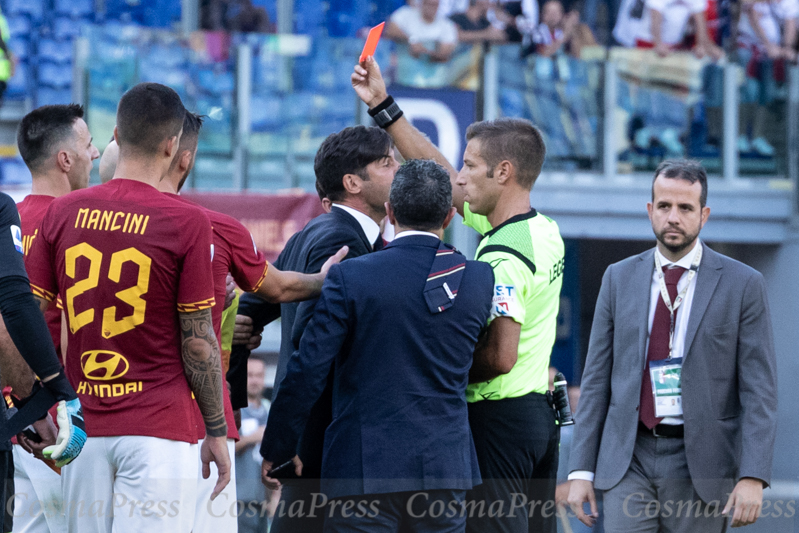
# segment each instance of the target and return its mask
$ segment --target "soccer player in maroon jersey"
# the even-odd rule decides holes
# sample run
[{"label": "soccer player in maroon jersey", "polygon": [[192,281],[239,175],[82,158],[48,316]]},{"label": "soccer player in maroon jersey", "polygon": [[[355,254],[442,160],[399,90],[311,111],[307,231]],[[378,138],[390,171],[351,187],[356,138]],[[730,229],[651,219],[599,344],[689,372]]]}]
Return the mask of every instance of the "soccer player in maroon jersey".
[{"label": "soccer player in maroon jersey", "polygon": [[[83,108],[77,104],[42,106],[24,116],[17,130],[17,143],[21,155],[32,174],[32,191],[17,207],[21,220],[22,246],[27,269],[30,246],[37,235],[46,210],[54,199],[88,186],[92,163],[99,155],[85,121]],[[56,429],[51,420],[56,416],[52,408],[49,416],[33,425],[42,442],[35,442],[21,435],[13,447],[15,488],[21,494],[25,494],[31,502],[62,502],[59,474],[40,461],[43,448],[55,443]],[[16,530],[62,531],[67,528],[63,515],[51,511],[39,512],[21,499],[15,517]],[[27,365],[21,364],[17,371],[8,373],[14,396],[24,398],[30,393],[34,378]],[[58,355],[61,356],[61,311],[52,303],[45,313],[48,328]],[[0,344],[8,357],[12,357],[14,362],[23,362],[11,342],[0,320]]]},{"label": "soccer player in maroon jersey", "polygon": [[[226,277],[229,271],[241,290],[255,293],[268,301],[279,303],[308,299],[317,295],[321,286],[320,282],[330,266],[342,259],[348,250],[345,246],[323,266],[320,277],[292,272],[282,272],[268,263],[261,252],[257,250],[250,232],[237,220],[227,215],[210,210],[204,209],[210,220],[213,228],[214,255],[213,259],[215,304],[213,311],[213,322],[217,338],[221,340],[220,329],[226,294]],[[231,466],[231,482],[225,489],[218,508],[210,506],[207,500],[213,489],[213,484],[201,479],[198,496],[193,533],[217,533],[221,531],[234,531],[237,526],[237,516],[230,503],[236,501],[235,480],[235,469]],[[197,150],[199,132],[202,125],[202,117],[187,111],[179,148],[169,173],[160,183],[158,190],[192,205],[189,201],[177,195],[180,191],[193,167]],[[228,425],[228,445],[230,453],[234,454],[235,441],[239,438],[235,425],[229,395],[225,394],[225,412]],[[198,424],[198,440],[203,438],[205,430],[199,411],[195,411]],[[227,373],[227,361],[223,361],[223,371]]]},{"label": "soccer player in maroon jersey", "polygon": [[68,323],[67,374],[83,403],[88,439],[83,455],[62,472],[68,531],[81,533],[163,531],[188,533],[192,528],[197,486],[197,441],[193,411],[195,398],[203,415],[207,434],[201,449],[204,475],[210,475],[210,462],[215,462],[219,472],[215,493],[220,492],[229,481],[230,459],[227,449],[220,356],[211,316],[214,303],[211,226],[207,216],[199,209],[160,193],[156,187],[168,172],[179,146],[185,111],[177,93],[161,84],[145,83],[131,88],[119,102],[115,135],[120,151],[116,177],[111,182],[53,200],[30,251],[32,289],[43,307],[58,294],[62,299]]}]

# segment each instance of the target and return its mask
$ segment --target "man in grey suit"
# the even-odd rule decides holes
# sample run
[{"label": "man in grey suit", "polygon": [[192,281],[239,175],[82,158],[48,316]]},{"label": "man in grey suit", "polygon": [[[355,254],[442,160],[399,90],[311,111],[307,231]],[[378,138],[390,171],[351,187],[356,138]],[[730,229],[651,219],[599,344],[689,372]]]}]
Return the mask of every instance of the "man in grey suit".
[{"label": "man in grey suit", "polygon": [[[590,526],[598,516],[593,487],[604,491],[604,525],[607,532],[722,532],[729,522],[733,528],[756,522],[761,506],[763,488],[770,480],[777,414],[776,366],[770,318],[763,278],[756,270],[711,250],[697,238],[708,217],[706,172],[699,164],[683,160],[663,162],[656,171],[648,210],[658,247],[610,266],[604,274],[593,323],[571,450],[569,503],[580,519]],[[590,503],[590,515],[583,510],[585,502]]]}]

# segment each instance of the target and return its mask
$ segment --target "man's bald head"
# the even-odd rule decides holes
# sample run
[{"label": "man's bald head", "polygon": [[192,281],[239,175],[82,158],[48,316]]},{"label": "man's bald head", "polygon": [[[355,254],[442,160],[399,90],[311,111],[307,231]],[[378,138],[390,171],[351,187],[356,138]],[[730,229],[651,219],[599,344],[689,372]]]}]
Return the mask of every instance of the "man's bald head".
[{"label": "man's bald head", "polygon": [[104,184],[111,180],[114,176],[117,164],[119,152],[119,147],[113,137],[111,141],[107,146],[103,152],[100,162],[99,169],[99,173],[101,181]]}]

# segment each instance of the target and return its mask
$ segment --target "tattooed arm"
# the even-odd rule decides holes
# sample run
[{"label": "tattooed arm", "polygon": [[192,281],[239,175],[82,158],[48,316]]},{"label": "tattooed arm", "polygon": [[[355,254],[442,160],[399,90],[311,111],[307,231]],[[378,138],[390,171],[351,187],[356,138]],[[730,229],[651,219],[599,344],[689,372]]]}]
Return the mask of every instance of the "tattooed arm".
[{"label": "tattooed arm", "polygon": [[211,309],[179,314],[182,337],[182,356],[185,374],[203,416],[206,428],[206,435],[200,451],[202,464],[203,478],[207,479],[210,475],[210,462],[216,463],[219,476],[212,496],[212,500],[223,490],[230,480],[230,459],[226,443],[227,435],[227,426],[224,413],[222,368],[219,346],[213,330]]},{"label": "tattooed arm", "polygon": [[213,330],[211,308],[205,310],[179,314],[182,333],[182,357],[186,376],[204,419],[208,436],[215,437],[227,436],[227,427],[224,414],[221,358],[218,343]]}]

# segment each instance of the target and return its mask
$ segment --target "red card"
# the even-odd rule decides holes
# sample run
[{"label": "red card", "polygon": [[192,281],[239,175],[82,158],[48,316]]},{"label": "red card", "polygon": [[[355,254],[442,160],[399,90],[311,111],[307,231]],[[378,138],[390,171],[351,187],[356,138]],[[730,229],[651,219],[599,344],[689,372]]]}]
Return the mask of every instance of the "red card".
[{"label": "red card", "polygon": [[361,63],[368,57],[374,55],[384,27],[385,23],[384,22],[372,28],[369,33],[359,61]]}]

